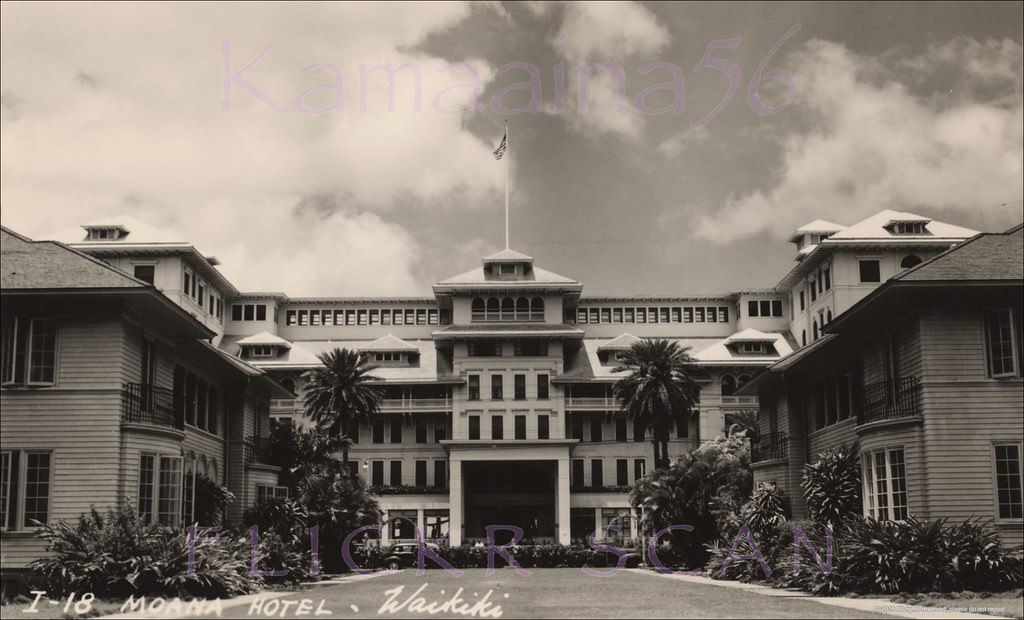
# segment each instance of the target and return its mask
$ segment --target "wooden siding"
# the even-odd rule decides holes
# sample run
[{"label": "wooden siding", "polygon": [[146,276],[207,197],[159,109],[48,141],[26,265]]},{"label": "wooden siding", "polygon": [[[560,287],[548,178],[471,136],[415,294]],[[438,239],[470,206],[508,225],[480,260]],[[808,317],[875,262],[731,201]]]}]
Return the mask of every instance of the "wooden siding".
[{"label": "wooden siding", "polygon": [[[0,434],[0,446],[4,449],[53,449],[50,520],[75,519],[93,506],[102,511],[117,505],[122,483],[120,461],[120,431],[121,399],[120,382],[122,327],[113,317],[92,319],[60,320],[58,328],[58,364],[55,387],[37,388],[4,388],[0,393],[0,408],[3,430]],[[42,555],[45,548],[43,541],[18,534],[4,534],[0,562],[1,568],[19,568]]]},{"label": "wooden siding", "polygon": [[[932,312],[922,317],[923,344],[925,352],[922,398],[924,421],[924,466],[928,473],[929,517],[960,520],[973,516],[996,519],[997,515],[993,447],[995,442],[1020,442],[1024,432],[1024,385],[1020,379],[988,379],[983,316],[981,312],[959,311],[942,313]],[[1021,520],[999,522],[1004,544],[1022,544]]]}]

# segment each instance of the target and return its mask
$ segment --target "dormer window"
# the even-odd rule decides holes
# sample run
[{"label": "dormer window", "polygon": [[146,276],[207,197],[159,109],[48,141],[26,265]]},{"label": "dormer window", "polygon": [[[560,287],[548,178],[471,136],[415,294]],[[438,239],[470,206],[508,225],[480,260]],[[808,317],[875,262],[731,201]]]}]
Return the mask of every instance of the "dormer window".
[{"label": "dormer window", "polygon": [[739,352],[745,354],[766,354],[766,343],[762,342],[741,342],[739,348]]},{"label": "dormer window", "polygon": [[121,226],[86,226],[87,235],[87,239],[93,241],[98,241],[117,240],[122,238],[127,235],[128,231]]},{"label": "dormer window", "polygon": [[374,357],[375,361],[380,362],[403,362],[405,354],[401,352],[389,352],[385,351],[383,352],[375,352]]},{"label": "dormer window", "polygon": [[913,221],[901,222],[897,221],[892,223],[886,227],[892,234],[899,235],[921,235],[929,233],[926,228],[927,222],[921,221]]},{"label": "dormer window", "polygon": [[503,263],[499,265],[499,275],[515,275],[516,271],[516,264]]},{"label": "dormer window", "polygon": [[250,358],[266,358],[275,357],[277,354],[277,347],[269,345],[251,345],[249,346],[243,347],[243,357]]}]

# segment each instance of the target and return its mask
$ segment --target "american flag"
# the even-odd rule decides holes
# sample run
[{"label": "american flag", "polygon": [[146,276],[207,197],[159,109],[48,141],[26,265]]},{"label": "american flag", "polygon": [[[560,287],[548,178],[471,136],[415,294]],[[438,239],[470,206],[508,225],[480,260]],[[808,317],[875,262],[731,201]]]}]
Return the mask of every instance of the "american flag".
[{"label": "american flag", "polygon": [[493,152],[493,154],[496,160],[501,160],[507,149],[508,145],[508,134],[507,129],[503,136],[502,140],[498,146]]}]

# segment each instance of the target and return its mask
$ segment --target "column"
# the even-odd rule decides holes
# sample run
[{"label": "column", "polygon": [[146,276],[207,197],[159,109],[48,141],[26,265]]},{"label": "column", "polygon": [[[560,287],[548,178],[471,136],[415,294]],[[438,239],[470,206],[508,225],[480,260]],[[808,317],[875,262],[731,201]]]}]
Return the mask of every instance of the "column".
[{"label": "column", "polygon": [[556,499],[557,543],[563,545],[569,545],[571,541],[570,492],[570,480],[571,470],[569,457],[567,456],[558,459],[558,467],[556,485]]},{"label": "column", "polygon": [[462,477],[462,461],[457,459],[452,453],[449,462],[449,546],[458,546],[462,544],[463,532],[463,500]]},{"label": "column", "polygon": [[418,539],[421,534],[425,538],[430,534],[426,531],[425,524],[424,508],[417,508],[417,530],[416,535]]}]

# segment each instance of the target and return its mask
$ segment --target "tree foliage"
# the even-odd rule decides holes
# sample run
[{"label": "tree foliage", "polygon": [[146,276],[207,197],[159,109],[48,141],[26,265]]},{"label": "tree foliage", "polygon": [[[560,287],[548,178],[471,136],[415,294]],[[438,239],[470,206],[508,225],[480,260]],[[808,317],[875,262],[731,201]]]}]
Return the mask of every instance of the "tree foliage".
[{"label": "tree foliage", "polygon": [[693,360],[688,353],[689,348],[680,347],[676,342],[662,340],[642,340],[634,344],[621,358],[621,365],[613,371],[630,373],[616,382],[613,391],[623,412],[635,421],[641,429],[653,429],[654,461],[656,470],[668,466],[669,460],[667,448],[671,430],[677,422],[688,421],[699,401],[700,388],[691,375]]}]

